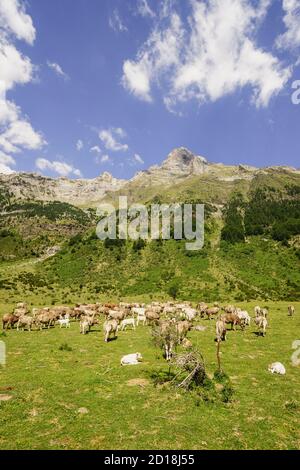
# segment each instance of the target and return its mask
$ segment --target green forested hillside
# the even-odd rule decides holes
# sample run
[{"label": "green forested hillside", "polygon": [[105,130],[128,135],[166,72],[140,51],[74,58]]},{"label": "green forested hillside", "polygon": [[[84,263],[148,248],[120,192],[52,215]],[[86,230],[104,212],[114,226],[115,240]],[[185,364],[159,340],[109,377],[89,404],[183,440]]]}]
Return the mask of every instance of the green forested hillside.
[{"label": "green forested hillside", "polygon": [[100,298],[163,298],[174,296],[184,299],[214,301],[265,299],[280,300],[300,300],[300,181],[294,175],[290,176],[283,172],[279,174],[261,176],[245,183],[219,183],[219,192],[215,180],[213,185],[200,185],[201,179],[192,178],[172,188],[162,189],[150,198],[148,193],[136,196],[142,202],[169,202],[173,200],[184,202],[206,202],[205,246],[198,252],[185,251],[185,241],[163,240],[145,242],[111,241],[101,242],[95,235],[96,219],[94,210],[82,210],[68,204],[13,200],[7,193],[1,193],[0,238],[0,290],[1,302],[25,298],[39,303],[39,298],[48,303],[90,301]]}]

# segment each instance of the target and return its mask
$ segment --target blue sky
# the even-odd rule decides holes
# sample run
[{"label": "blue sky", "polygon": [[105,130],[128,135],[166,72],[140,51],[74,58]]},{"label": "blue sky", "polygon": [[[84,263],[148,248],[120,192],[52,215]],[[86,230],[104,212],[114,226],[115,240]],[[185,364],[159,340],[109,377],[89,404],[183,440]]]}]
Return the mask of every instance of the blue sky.
[{"label": "blue sky", "polygon": [[243,163],[256,166],[283,165],[299,166],[299,140],[300,105],[291,104],[292,83],[300,77],[300,0],[147,0],[0,0],[0,172],[33,171],[52,176],[95,177],[107,170],[120,179],[132,177],[136,172],[161,162],[174,147],[184,146],[212,161],[233,164]]}]

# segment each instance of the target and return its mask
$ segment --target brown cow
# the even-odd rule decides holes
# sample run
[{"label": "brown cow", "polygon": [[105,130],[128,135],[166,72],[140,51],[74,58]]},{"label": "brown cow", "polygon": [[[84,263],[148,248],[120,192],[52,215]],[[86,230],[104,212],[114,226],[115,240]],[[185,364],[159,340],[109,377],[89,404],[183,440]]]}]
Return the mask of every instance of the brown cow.
[{"label": "brown cow", "polygon": [[186,336],[188,332],[189,331],[190,331],[193,325],[192,323],[186,320],[182,321],[180,321],[176,323],[176,327],[179,338],[179,341],[182,342],[182,341]]},{"label": "brown cow", "polygon": [[220,321],[224,321],[225,324],[231,324],[231,329],[235,330],[236,329],[236,325],[240,325],[243,330],[245,326],[245,323],[243,319],[240,319],[236,313],[229,313],[221,315]]},{"label": "brown cow", "polygon": [[205,312],[209,320],[211,320],[212,316],[217,315],[219,313],[220,309],[219,307],[211,307],[213,308],[208,308]]},{"label": "brown cow", "polygon": [[13,326],[18,322],[19,318],[19,317],[13,314],[5,314],[2,319],[2,325],[3,329],[7,330],[9,326],[12,330],[13,328]]},{"label": "brown cow", "polygon": [[145,312],[145,316],[146,318],[147,324],[152,323],[157,323],[159,320],[160,319],[160,315],[157,313],[151,310],[149,310]]}]

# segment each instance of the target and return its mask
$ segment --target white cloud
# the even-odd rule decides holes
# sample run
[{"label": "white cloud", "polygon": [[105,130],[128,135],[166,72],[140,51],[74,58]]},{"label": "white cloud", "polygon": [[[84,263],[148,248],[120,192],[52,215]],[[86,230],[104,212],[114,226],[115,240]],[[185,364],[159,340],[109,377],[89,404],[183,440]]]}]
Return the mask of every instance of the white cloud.
[{"label": "white cloud", "polygon": [[208,101],[215,101],[242,88],[249,88],[252,92],[251,101],[257,106],[267,106],[271,98],[280,92],[291,75],[291,69],[283,66],[276,57],[258,46],[256,42],[256,34],[268,10],[271,0],[259,0],[255,7],[250,0],[209,0],[205,2],[191,0],[191,12],[186,20],[180,16],[170,2],[169,15],[157,20],[149,37],[138,52],[135,60],[126,60],[123,65],[123,73],[122,82],[125,88],[137,97],[146,101],[151,101],[151,87],[157,83],[164,91],[163,100],[170,111],[179,103],[194,99],[201,103]]},{"label": "white cloud", "polygon": [[128,60],[125,61],[123,65],[123,74],[122,81],[123,85],[127,90],[141,99],[148,102],[152,101],[151,94],[150,95],[151,90],[150,83],[152,78],[150,65],[146,55],[145,57],[141,56],[136,62]]},{"label": "white cloud", "polygon": [[31,17],[25,12],[25,5],[18,0],[0,0],[0,29],[8,34],[13,34],[20,40],[24,40],[30,44],[34,42],[36,33],[35,29],[33,25]]},{"label": "white cloud", "polygon": [[66,74],[58,63],[47,61],[47,63],[48,67],[54,71],[57,75],[61,77],[65,80],[68,80],[69,78],[70,77]]},{"label": "white cloud", "polygon": [[82,177],[82,174],[80,170],[78,169],[74,169],[73,172],[74,175],[80,177]]},{"label": "white cloud", "polygon": [[11,174],[15,173],[15,171],[11,169],[8,165],[2,164],[0,161],[0,174]]},{"label": "white cloud", "polygon": [[13,166],[14,166],[16,162],[15,161],[11,156],[7,155],[0,151],[0,173],[9,174],[14,173],[14,170],[10,167]]},{"label": "white cloud", "polygon": [[82,175],[79,169],[74,168],[73,166],[63,161],[50,161],[46,159],[42,158],[38,158],[35,163],[37,168],[43,171],[45,170],[49,170],[58,174],[61,176],[65,177],[69,176],[73,174],[73,175],[81,177]]},{"label": "white cloud", "polygon": [[111,128],[109,129],[104,129],[99,132],[99,137],[100,139],[103,143],[106,149],[113,151],[127,151],[129,147],[128,146],[127,144],[121,143],[117,141],[126,137],[126,133],[123,129],[119,128]]},{"label": "white cloud", "polygon": [[136,162],[140,164],[144,164],[144,160],[142,158],[139,154],[135,154],[133,158],[135,162]]},{"label": "white cloud", "polygon": [[109,24],[110,28],[114,30],[116,32],[124,32],[128,31],[127,27],[126,26],[123,22],[117,9],[114,9],[113,13],[112,14],[109,19]]},{"label": "white cloud", "polygon": [[111,163],[112,165],[112,160],[109,156],[109,155],[106,154],[101,156],[99,155],[98,154],[95,158],[95,163],[98,164]]},{"label": "white cloud", "polygon": [[23,149],[36,150],[42,148],[45,142],[40,134],[34,131],[30,123],[24,120],[18,119],[9,124],[7,128],[0,136],[0,145],[6,152],[13,153],[18,153]]},{"label": "white cloud", "polygon": [[[46,142],[40,133],[34,130],[27,117],[22,115],[21,109],[13,102],[8,100],[6,96],[8,91],[12,89],[19,84],[25,84],[33,81],[36,68],[32,64],[30,59],[20,52],[15,46],[13,42],[15,38],[26,41],[28,44],[33,44],[36,33],[31,18],[25,11],[25,3],[18,0],[0,0],[0,141],[1,163],[1,171],[8,171],[15,162],[8,153],[16,154],[25,149],[32,150],[40,149]],[[4,151],[6,156],[6,164],[4,161]]]},{"label": "white cloud", "polygon": [[143,17],[148,17],[153,18],[156,16],[152,9],[150,7],[147,0],[138,0],[137,3],[137,10],[139,14]]},{"label": "white cloud", "polygon": [[6,38],[2,37],[0,29],[0,95],[4,95],[9,90],[13,88],[17,84],[25,84],[29,82],[33,79],[34,72],[34,68],[29,58],[24,56],[17,50],[13,44],[7,42]]},{"label": "white cloud", "polygon": [[76,144],[76,147],[77,151],[81,151],[82,150],[84,146],[83,141],[79,139]]},{"label": "white cloud", "polygon": [[90,148],[90,152],[93,153],[101,154],[101,150],[99,146],[95,145],[97,146],[94,146]]},{"label": "white cloud", "polygon": [[284,17],[283,19],[286,29],[285,33],[284,33],[277,38],[276,42],[277,48],[288,49],[295,49],[300,47],[300,0],[283,0],[282,6],[284,13]]}]

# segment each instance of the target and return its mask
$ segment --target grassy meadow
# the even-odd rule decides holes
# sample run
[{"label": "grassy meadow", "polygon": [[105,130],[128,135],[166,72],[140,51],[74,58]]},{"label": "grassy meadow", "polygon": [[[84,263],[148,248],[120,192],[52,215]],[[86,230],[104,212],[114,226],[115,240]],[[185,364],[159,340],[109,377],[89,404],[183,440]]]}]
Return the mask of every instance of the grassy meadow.
[{"label": "grassy meadow", "polygon": [[[78,323],[72,322],[71,328],[26,332],[9,331],[0,337],[7,347],[7,366],[0,368],[0,449],[300,449],[300,367],[292,366],[293,342],[300,339],[300,188],[298,174],[268,170],[250,179],[221,181],[213,176],[193,177],[164,188],[155,184],[145,188],[137,183],[128,183],[127,193],[130,202],[156,203],[171,202],[205,203],[205,242],[203,250],[187,252],[184,240],[157,240],[147,241],[99,240],[95,233],[97,218],[94,208],[78,208],[66,203],[34,201],[13,197],[7,188],[0,188],[0,315],[13,311],[18,302],[26,302],[30,308],[55,305],[72,305],[83,303],[131,301],[148,303],[155,300],[166,301],[173,297],[183,301],[232,303],[253,313],[254,305],[268,306],[270,314],[266,338],[257,336],[255,325],[243,331],[228,332],[228,340],[221,345],[222,368],[229,378],[228,384],[220,383],[214,375],[217,365],[214,321],[198,320],[199,324],[206,327],[205,331],[191,331],[187,336],[204,357],[209,380],[201,390],[185,392],[162,380],[169,372],[169,366],[151,340],[151,328],[141,326],[135,331],[120,332],[117,340],[104,344],[101,324],[86,336],[80,335]],[[119,361],[123,355],[140,351],[144,359],[140,365],[122,368]],[[281,361],[288,371],[285,376],[272,375],[267,370],[269,363]],[[287,307],[291,302],[296,308],[295,317],[287,317]],[[108,196],[108,202],[115,202],[119,191]]]},{"label": "grassy meadow", "polygon": [[[7,400],[0,400],[0,449],[237,449],[300,449],[300,368],[291,364],[292,342],[300,338],[300,303],[294,303],[297,312],[293,318],[287,316],[287,302],[267,302],[270,311],[269,326],[266,337],[257,336],[254,324],[245,331],[229,331],[226,342],[221,345],[222,368],[230,378],[233,394],[229,401],[222,399],[222,393],[216,394],[215,389],[222,392],[222,385],[214,383],[214,389],[208,389],[201,395],[183,391],[167,383],[155,385],[153,378],[169,368],[160,351],[152,344],[150,327],[140,326],[134,331],[119,332],[117,340],[104,344],[101,324],[85,336],[79,334],[79,324],[73,321],[70,329],[53,328],[49,330],[26,332],[13,330],[0,337],[7,347],[7,365],[0,369],[0,395]],[[215,334],[215,322],[202,319],[196,322],[206,327],[206,331],[191,331],[187,336],[203,354],[208,374],[211,378],[217,368]],[[140,351],[144,361],[136,366],[120,367],[120,359],[123,355]],[[268,363],[281,361],[288,371],[284,377],[267,372]],[[255,302],[238,304],[252,313]],[[7,304],[0,303],[0,313],[4,314]]]}]

